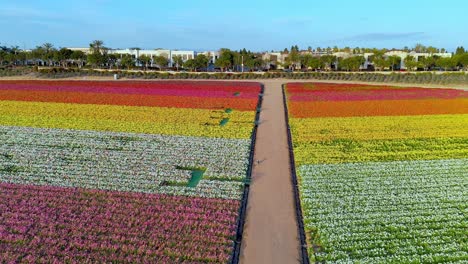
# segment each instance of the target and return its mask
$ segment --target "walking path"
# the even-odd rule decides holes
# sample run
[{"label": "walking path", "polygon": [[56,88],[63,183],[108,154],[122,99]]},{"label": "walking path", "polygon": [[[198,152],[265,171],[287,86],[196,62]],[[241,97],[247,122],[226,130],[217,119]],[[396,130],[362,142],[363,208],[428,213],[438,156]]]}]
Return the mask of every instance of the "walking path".
[{"label": "walking path", "polygon": [[281,264],[300,263],[300,246],[291,178],[290,163],[283,101],[281,85],[282,81],[264,81],[265,89],[259,127],[257,133],[252,179],[248,201],[246,219],[244,228],[240,260],[241,264],[260,264],[265,263],[272,264],[277,263]]}]

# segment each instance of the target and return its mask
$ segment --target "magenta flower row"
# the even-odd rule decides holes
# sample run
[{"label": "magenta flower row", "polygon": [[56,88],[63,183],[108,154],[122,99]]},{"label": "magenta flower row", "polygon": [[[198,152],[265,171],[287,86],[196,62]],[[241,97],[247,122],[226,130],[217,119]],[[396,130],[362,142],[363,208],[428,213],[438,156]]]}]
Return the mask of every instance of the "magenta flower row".
[{"label": "magenta flower row", "polygon": [[241,98],[258,98],[258,89],[249,88],[248,90],[240,88],[226,88],[220,87],[216,89],[199,89],[195,86],[191,87],[185,87],[181,89],[167,88],[151,88],[153,87],[135,88],[130,86],[126,87],[99,86],[87,85],[83,83],[79,86],[67,86],[30,84],[18,84],[0,83],[0,90],[46,91],[53,92],[78,92],[99,93],[122,94],[138,94],[149,95],[172,96],[203,97],[228,98],[232,97]]},{"label": "magenta flower row", "polygon": [[155,194],[132,193],[25,185],[0,183],[0,260],[7,262],[45,262],[49,263],[76,262],[120,262],[175,263],[187,261],[192,263],[227,262],[232,254],[239,204],[238,200],[213,199]]}]

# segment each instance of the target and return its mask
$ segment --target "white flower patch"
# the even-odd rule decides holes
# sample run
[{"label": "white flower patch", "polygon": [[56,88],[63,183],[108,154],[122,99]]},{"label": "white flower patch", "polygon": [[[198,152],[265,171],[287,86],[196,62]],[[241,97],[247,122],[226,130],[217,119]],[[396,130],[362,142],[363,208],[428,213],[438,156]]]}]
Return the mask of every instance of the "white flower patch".
[{"label": "white flower patch", "polygon": [[[0,152],[0,181],[14,183],[103,189],[107,190],[158,193],[166,193],[219,198],[240,199],[242,194],[242,182],[245,178],[249,164],[250,140],[137,134],[66,130],[62,129],[46,129],[19,127],[0,127],[0,141],[2,145]],[[206,168],[203,178],[197,186],[192,188],[185,186],[191,178],[190,168]]]},{"label": "white flower patch", "polygon": [[321,249],[315,252],[311,249],[316,260],[331,263],[446,262],[456,262],[468,258],[466,249],[468,190],[468,159],[454,159],[450,160],[434,160],[336,164],[304,165],[299,167],[301,202],[303,208],[305,231],[313,233],[313,244],[320,245]]}]

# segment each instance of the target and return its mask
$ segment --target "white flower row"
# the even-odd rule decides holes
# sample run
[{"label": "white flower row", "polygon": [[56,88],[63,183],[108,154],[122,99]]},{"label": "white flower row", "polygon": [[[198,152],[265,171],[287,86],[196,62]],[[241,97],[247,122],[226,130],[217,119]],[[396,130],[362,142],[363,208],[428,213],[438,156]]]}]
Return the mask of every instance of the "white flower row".
[{"label": "white flower row", "polygon": [[395,261],[411,262],[425,259],[432,260],[455,261],[463,257],[468,260],[466,249],[466,216],[468,201],[468,159],[453,159],[451,160],[433,160],[307,165],[299,166],[298,171],[300,179],[300,193],[306,231],[310,230],[317,233],[318,237],[315,242],[323,246],[323,250],[314,254],[319,261],[323,260],[333,263],[361,262],[366,263],[383,263],[391,258]]},{"label": "white flower row", "polygon": [[[155,135],[50,129],[0,126],[0,141],[2,145],[0,152],[0,181],[15,183],[50,185],[69,187],[95,188],[108,190],[159,193],[184,194],[204,197],[233,198],[237,199],[241,197],[242,183],[248,168],[250,145],[250,140]],[[179,167],[207,168],[203,178],[197,187],[171,186],[175,183],[183,185],[191,179],[191,171]]]}]

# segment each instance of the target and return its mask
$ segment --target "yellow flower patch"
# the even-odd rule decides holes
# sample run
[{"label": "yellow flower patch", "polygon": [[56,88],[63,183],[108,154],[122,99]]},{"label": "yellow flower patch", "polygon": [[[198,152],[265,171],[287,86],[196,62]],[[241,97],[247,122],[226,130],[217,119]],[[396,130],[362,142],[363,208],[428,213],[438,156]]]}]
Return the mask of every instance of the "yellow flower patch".
[{"label": "yellow flower patch", "polygon": [[[123,132],[145,133],[152,134],[175,135],[212,137],[227,138],[250,138],[255,117],[255,112],[237,111],[226,113],[221,110],[192,109],[170,108],[103,105],[30,102],[8,101],[0,101],[0,125],[11,126],[27,126],[32,127],[55,128]],[[224,126],[220,126],[220,122],[226,118],[230,119]]]}]

